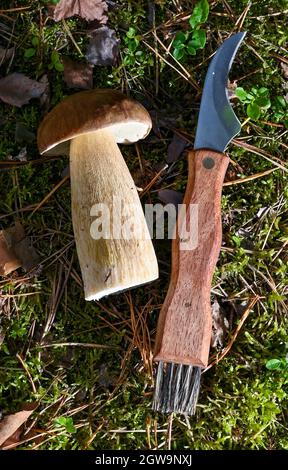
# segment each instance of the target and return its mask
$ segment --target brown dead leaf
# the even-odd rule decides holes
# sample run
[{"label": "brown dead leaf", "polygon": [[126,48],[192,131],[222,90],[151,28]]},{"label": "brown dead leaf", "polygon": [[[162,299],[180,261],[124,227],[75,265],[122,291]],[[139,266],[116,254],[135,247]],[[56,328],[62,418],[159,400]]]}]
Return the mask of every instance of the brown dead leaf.
[{"label": "brown dead leaf", "polygon": [[183,203],[183,200],[184,194],[180,192],[170,189],[165,189],[158,191],[158,196],[161,202],[165,204],[173,204],[175,207],[177,212],[178,210],[178,205]]},{"label": "brown dead leaf", "polygon": [[21,107],[25,104],[29,103],[30,100],[34,98],[38,98],[42,95],[45,90],[45,85],[29,78],[23,74],[19,73],[14,73],[4,78],[0,79],[0,99],[6,103],[17,107]]},{"label": "brown dead leaf", "polygon": [[40,101],[40,105],[44,108],[45,111],[48,110],[50,103],[50,85],[48,80],[48,76],[45,74],[40,78],[39,83],[40,83],[44,86],[44,90],[39,100]]},{"label": "brown dead leaf", "polygon": [[46,7],[47,13],[47,17],[50,18],[54,19],[54,14],[56,6],[56,5],[49,3],[48,3]]},{"label": "brown dead leaf", "polygon": [[24,229],[20,222],[16,222],[14,226],[0,232],[0,275],[5,276],[22,266],[25,271],[30,271],[33,267],[37,265],[39,261],[38,255],[32,245],[29,237],[26,236]]},{"label": "brown dead leaf", "polygon": [[73,16],[79,16],[84,19],[88,21],[98,20],[100,24],[106,24],[108,19],[107,14],[108,7],[105,1],[99,0],[60,0],[56,7],[54,11],[54,20],[57,21]]},{"label": "brown dead leaf", "polygon": [[0,234],[0,276],[6,276],[20,267],[21,267],[22,264],[20,260],[16,255],[13,249],[7,245],[6,238],[5,240],[4,233],[6,231],[1,231]]},{"label": "brown dead leaf", "polygon": [[29,418],[38,405],[37,403],[26,404],[25,409],[24,409],[14,414],[6,416],[0,421],[0,447],[4,447],[8,439],[10,440],[13,436],[13,442],[17,436],[19,441],[21,433],[17,432]]},{"label": "brown dead leaf", "polygon": [[174,134],[172,140],[169,145],[168,148],[168,153],[166,161],[169,163],[171,163],[179,159],[185,148],[187,144],[187,142],[184,138],[179,135],[175,133]]},{"label": "brown dead leaf", "polygon": [[237,87],[237,80],[231,81],[228,79],[227,89],[228,93],[228,98],[231,100],[236,98],[235,91]]},{"label": "brown dead leaf", "polygon": [[79,63],[74,61],[69,58],[63,58],[62,62],[64,66],[64,80],[68,87],[68,88],[87,89],[92,89],[93,85],[93,67],[91,64]]},{"label": "brown dead leaf", "polygon": [[94,65],[107,66],[115,65],[119,53],[120,39],[118,39],[114,30],[106,26],[102,26],[92,32],[89,44],[87,49],[86,58],[90,63]]},{"label": "brown dead leaf", "polygon": [[283,73],[284,78],[288,80],[288,65],[286,63],[282,62],[281,61],[281,66]]},{"label": "brown dead leaf", "polygon": [[22,430],[22,426],[14,432],[4,443],[2,449],[3,447],[3,451],[4,450],[10,446],[17,445],[21,439]]},{"label": "brown dead leaf", "polygon": [[228,182],[233,181],[237,179],[237,170],[234,166],[230,165],[229,166],[226,172],[225,177],[225,182]]},{"label": "brown dead leaf", "polygon": [[0,348],[2,344],[3,343],[5,338],[5,334],[4,329],[3,331],[1,327],[0,330]]},{"label": "brown dead leaf", "polygon": [[228,321],[225,316],[221,313],[221,309],[219,304],[216,299],[212,305],[212,332],[211,347],[218,349],[223,347],[225,337],[229,329],[229,325]]}]

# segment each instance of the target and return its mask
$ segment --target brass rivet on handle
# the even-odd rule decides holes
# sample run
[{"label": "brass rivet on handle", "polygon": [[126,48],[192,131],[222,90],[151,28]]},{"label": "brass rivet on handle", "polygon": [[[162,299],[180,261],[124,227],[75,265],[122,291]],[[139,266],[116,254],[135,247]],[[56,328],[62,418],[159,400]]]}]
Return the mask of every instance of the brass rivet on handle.
[{"label": "brass rivet on handle", "polygon": [[215,165],[215,162],[213,158],[209,156],[208,156],[204,158],[202,163],[203,163],[204,168],[208,169],[212,169]]}]

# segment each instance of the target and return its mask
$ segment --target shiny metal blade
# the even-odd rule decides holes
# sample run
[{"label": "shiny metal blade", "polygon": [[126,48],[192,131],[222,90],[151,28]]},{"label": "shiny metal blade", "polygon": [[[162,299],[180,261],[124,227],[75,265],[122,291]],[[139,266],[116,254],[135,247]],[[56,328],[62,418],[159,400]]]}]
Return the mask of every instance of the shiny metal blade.
[{"label": "shiny metal blade", "polygon": [[218,151],[223,152],[228,144],[241,130],[241,125],[233,110],[229,101],[227,88],[228,74],[238,49],[245,36],[246,32],[233,35],[224,42],[217,51],[212,60],[209,66],[204,85],[194,146],[195,149],[201,149],[206,148]]}]

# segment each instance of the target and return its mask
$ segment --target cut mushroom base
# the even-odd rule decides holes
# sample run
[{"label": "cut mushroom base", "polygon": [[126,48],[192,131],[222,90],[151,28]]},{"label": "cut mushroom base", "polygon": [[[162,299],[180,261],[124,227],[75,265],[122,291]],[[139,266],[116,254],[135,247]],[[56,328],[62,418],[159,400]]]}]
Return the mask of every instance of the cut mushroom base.
[{"label": "cut mushroom base", "polygon": [[[38,145],[41,153],[53,155],[70,154],[71,195],[72,205],[72,218],[77,250],[83,281],[86,300],[98,300],[104,296],[155,280],[158,276],[158,265],[153,246],[135,184],[119,149],[117,143],[131,143],[145,137],[151,129],[151,119],[146,110],[138,103],[119,92],[111,90],[93,90],[73,95],[66,99],[47,115],[38,131]],[[110,227],[110,234],[101,238],[93,232],[93,222],[98,215],[97,204],[105,205],[109,218],[108,222],[103,219],[103,223]],[[119,217],[113,208],[116,199],[125,210],[125,218],[130,226],[138,229],[129,233],[129,237],[115,236],[114,229],[119,233]]]}]

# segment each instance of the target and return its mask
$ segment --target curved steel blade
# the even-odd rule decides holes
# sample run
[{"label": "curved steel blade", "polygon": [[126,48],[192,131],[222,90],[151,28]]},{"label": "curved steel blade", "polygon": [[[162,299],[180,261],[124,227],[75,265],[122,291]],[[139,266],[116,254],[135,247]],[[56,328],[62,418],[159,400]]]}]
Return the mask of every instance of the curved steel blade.
[{"label": "curved steel blade", "polygon": [[233,137],[239,133],[241,129],[241,125],[232,108],[228,98],[227,86],[228,74],[238,49],[246,34],[245,32],[233,35],[222,44],[214,56],[209,66],[205,80],[200,109],[194,147],[196,149],[208,148],[212,150],[223,152]]}]

